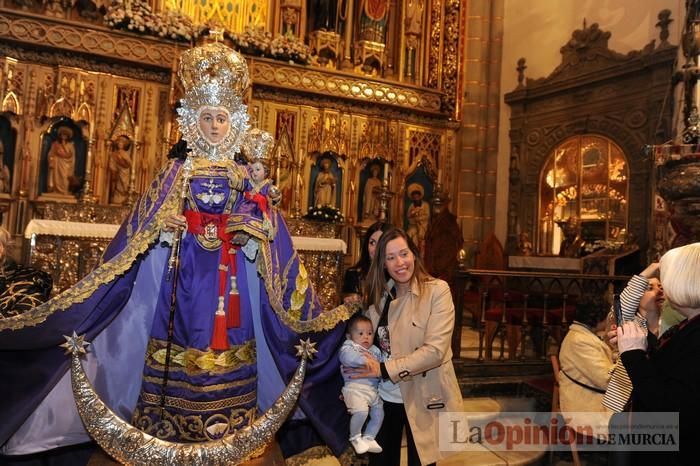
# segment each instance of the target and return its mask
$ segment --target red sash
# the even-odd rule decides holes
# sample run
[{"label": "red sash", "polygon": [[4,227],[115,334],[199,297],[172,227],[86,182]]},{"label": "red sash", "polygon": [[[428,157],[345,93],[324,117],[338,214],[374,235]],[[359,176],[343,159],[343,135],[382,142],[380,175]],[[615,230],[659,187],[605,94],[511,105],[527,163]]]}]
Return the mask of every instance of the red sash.
[{"label": "red sash", "polygon": [[[186,210],[184,214],[186,218],[188,232],[202,236],[211,241],[218,239],[222,241],[221,250],[221,256],[219,264],[218,295],[218,304],[215,315],[214,329],[210,347],[214,350],[225,350],[229,348],[226,328],[240,328],[240,296],[238,291],[236,277],[237,273],[235,255],[239,246],[230,244],[234,234],[226,232],[226,225],[230,214],[210,214],[190,210]],[[227,277],[231,282],[227,310],[224,307],[224,297],[227,285]]]}]

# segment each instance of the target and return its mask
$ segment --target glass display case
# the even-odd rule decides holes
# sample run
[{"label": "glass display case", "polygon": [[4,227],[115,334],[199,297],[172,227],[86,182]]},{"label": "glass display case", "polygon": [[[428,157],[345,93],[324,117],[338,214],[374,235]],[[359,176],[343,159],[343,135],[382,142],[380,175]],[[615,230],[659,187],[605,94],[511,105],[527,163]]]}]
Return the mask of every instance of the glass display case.
[{"label": "glass display case", "polygon": [[539,204],[539,229],[537,237],[537,249],[539,254],[547,255],[558,254],[563,235],[561,226],[573,216],[579,220],[581,237],[588,245],[624,241],[628,225],[628,166],[625,156],[620,148],[610,140],[604,137],[595,135],[571,137],[555,148],[548,158],[540,175]]}]

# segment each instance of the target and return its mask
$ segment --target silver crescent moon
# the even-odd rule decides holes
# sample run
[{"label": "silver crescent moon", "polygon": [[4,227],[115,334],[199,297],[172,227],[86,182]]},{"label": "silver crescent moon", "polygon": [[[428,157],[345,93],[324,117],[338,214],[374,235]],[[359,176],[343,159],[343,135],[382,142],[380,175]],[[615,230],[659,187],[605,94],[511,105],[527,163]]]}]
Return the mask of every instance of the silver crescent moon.
[{"label": "silver crescent moon", "polygon": [[270,409],[250,425],[218,440],[186,444],[164,441],[143,432],[121,419],[100,399],[86,375],[76,351],[71,357],[71,377],[72,387],[79,414],[88,432],[99,445],[112,457],[123,464],[136,465],[160,465],[164,466],[181,465],[236,465],[245,461],[268,444],[294,407],[302,388],[307,362],[304,355],[291,381]]}]

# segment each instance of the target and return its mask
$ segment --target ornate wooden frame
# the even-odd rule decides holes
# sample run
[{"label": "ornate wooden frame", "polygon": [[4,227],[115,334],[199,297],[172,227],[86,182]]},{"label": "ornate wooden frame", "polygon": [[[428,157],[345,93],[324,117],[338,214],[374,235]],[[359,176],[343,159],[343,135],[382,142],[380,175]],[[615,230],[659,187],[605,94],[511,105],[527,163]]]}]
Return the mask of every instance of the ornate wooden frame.
[{"label": "ornate wooden frame", "polygon": [[642,250],[647,248],[651,224],[653,161],[642,152],[645,145],[670,139],[672,107],[671,80],[677,47],[668,43],[664,34],[668,24],[661,24],[661,41],[658,46],[653,40],[641,50],[623,55],[607,48],[611,33],[601,30],[596,23],[589,26],[584,22],[583,28],[574,31],[570,40],[561,48],[562,62],[549,76],[538,79],[524,79],[525,58],[518,60],[518,87],[505,96],[505,102],[511,107],[510,154],[507,253],[515,253],[518,230],[528,232],[531,238],[536,238],[540,172],[552,150],[565,139],[575,135],[594,134],[605,136],[619,145],[628,159],[630,176],[629,193],[629,231],[635,235]]}]

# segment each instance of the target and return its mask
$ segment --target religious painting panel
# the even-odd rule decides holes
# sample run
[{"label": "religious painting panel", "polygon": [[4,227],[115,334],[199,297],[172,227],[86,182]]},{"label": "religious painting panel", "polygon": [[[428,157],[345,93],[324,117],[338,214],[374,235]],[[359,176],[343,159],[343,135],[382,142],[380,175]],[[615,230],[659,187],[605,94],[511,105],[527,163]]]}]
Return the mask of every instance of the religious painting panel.
[{"label": "religious painting panel", "polygon": [[285,131],[293,148],[295,147],[297,116],[297,112],[282,110],[278,110],[276,113],[274,136],[276,140],[279,138],[281,133]]},{"label": "religious painting panel", "polygon": [[300,181],[301,177],[299,166],[301,156],[295,148],[296,131],[298,123],[297,112],[289,111],[273,106],[269,109],[266,105],[264,111],[266,116],[271,109],[274,115],[274,122],[270,123],[269,131],[275,139],[275,145],[271,170],[271,176],[280,190],[281,196],[279,207],[285,214],[290,214],[301,208],[295,205],[301,203],[301,199],[296,199],[295,191],[300,189],[301,185]]},{"label": "religious painting panel", "polygon": [[389,14],[389,0],[360,0],[359,5],[359,39],[362,41],[368,41],[380,44],[386,44],[386,33]]},{"label": "religious painting panel", "polygon": [[359,193],[357,205],[357,219],[364,224],[371,224],[378,218],[380,201],[378,196],[384,179],[384,166],[387,162],[381,158],[374,158],[367,161],[365,165],[359,173]]},{"label": "religious painting panel", "polygon": [[135,170],[134,161],[136,137],[136,125],[129,106],[124,105],[110,132],[107,154],[107,169],[106,198],[109,204],[124,205],[128,199],[129,190],[136,187],[131,185],[131,177]]},{"label": "religious painting panel", "polygon": [[48,117],[51,104],[55,99],[55,79],[54,72],[45,70],[42,67],[37,74],[37,87],[34,113],[37,118],[40,119]]},{"label": "religious painting panel", "polygon": [[128,106],[133,117],[137,123],[139,120],[140,102],[141,92],[141,88],[127,85],[116,85],[114,89],[113,108],[112,114],[113,114],[112,120],[116,122],[124,106]]},{"label": "religious painting panel", "polygon": [[42,137],[40,162],[39,193],[43,195],[62,197],[72,197],[80,191],[84,180],[87,146],[80,127],[72,119],[62,118],[52,123]]},{"label": "religious painting panel", "polygon": [[133,158],[133,141],[126,135],[123,134],[116,137],[111,141],[108,166],[108,203],[119,205],[123,205],[128,199],[130,176],[132,168]]},{"label": "religious painting panel", "polygon": [[[75,108],[78,100],[80,70],[73,68],[59,67],[58,80],[59,85],[58,88],[59,99],[64,99],[71,107]],[[49,116],[57,116],[54,112]]]},{"label": "religious painting panel", "polygon": [[15,158],[15,151],[17,132],[12,128],[11,121],[4,115],[0,117],[0,195],[5,194],[10,194],[12,191],[12,183],[14,178]]},{"label": "religious painting panel", "polygon": [[408,129],[408,158],[407,165],[413,166],[427,153],[437,167],[440,163],[441,143],[442,138],[442,134],[415,129]]},{"label": "religious painting panel", "polygon": [[342,177],[342,168],[337,158],[337,154],[330,152],[325,152],[317,155],[315,163],[311,166],[308,199],[309,205],[317,208],[322,207],[331,207],[337,209],[341,209]]},{"label": "religious painting panel", "polygon": [[431,209],[430,208],[430,201],[433,195],[433,177],[431,176],[429,167],[425,164],[419,163],[416,169],[405,178],[402,202],[402,209],[404,221],[403,226],[410,239],[418,246],[419,250],[423,251],[424,240],[430,220]]},{"label": "religious painting panel", "polygon": [[23,107],[22,103],[24,99],[23,91],[24,85],[25,66],[18,64],[17,60],[6,57],[0,61],[0,66],[4,67],[4,75],[0,87],[2,94],[0,94],[2,101],[0,104],[0,112],[7,112],[19,115],[23,114]]}]

